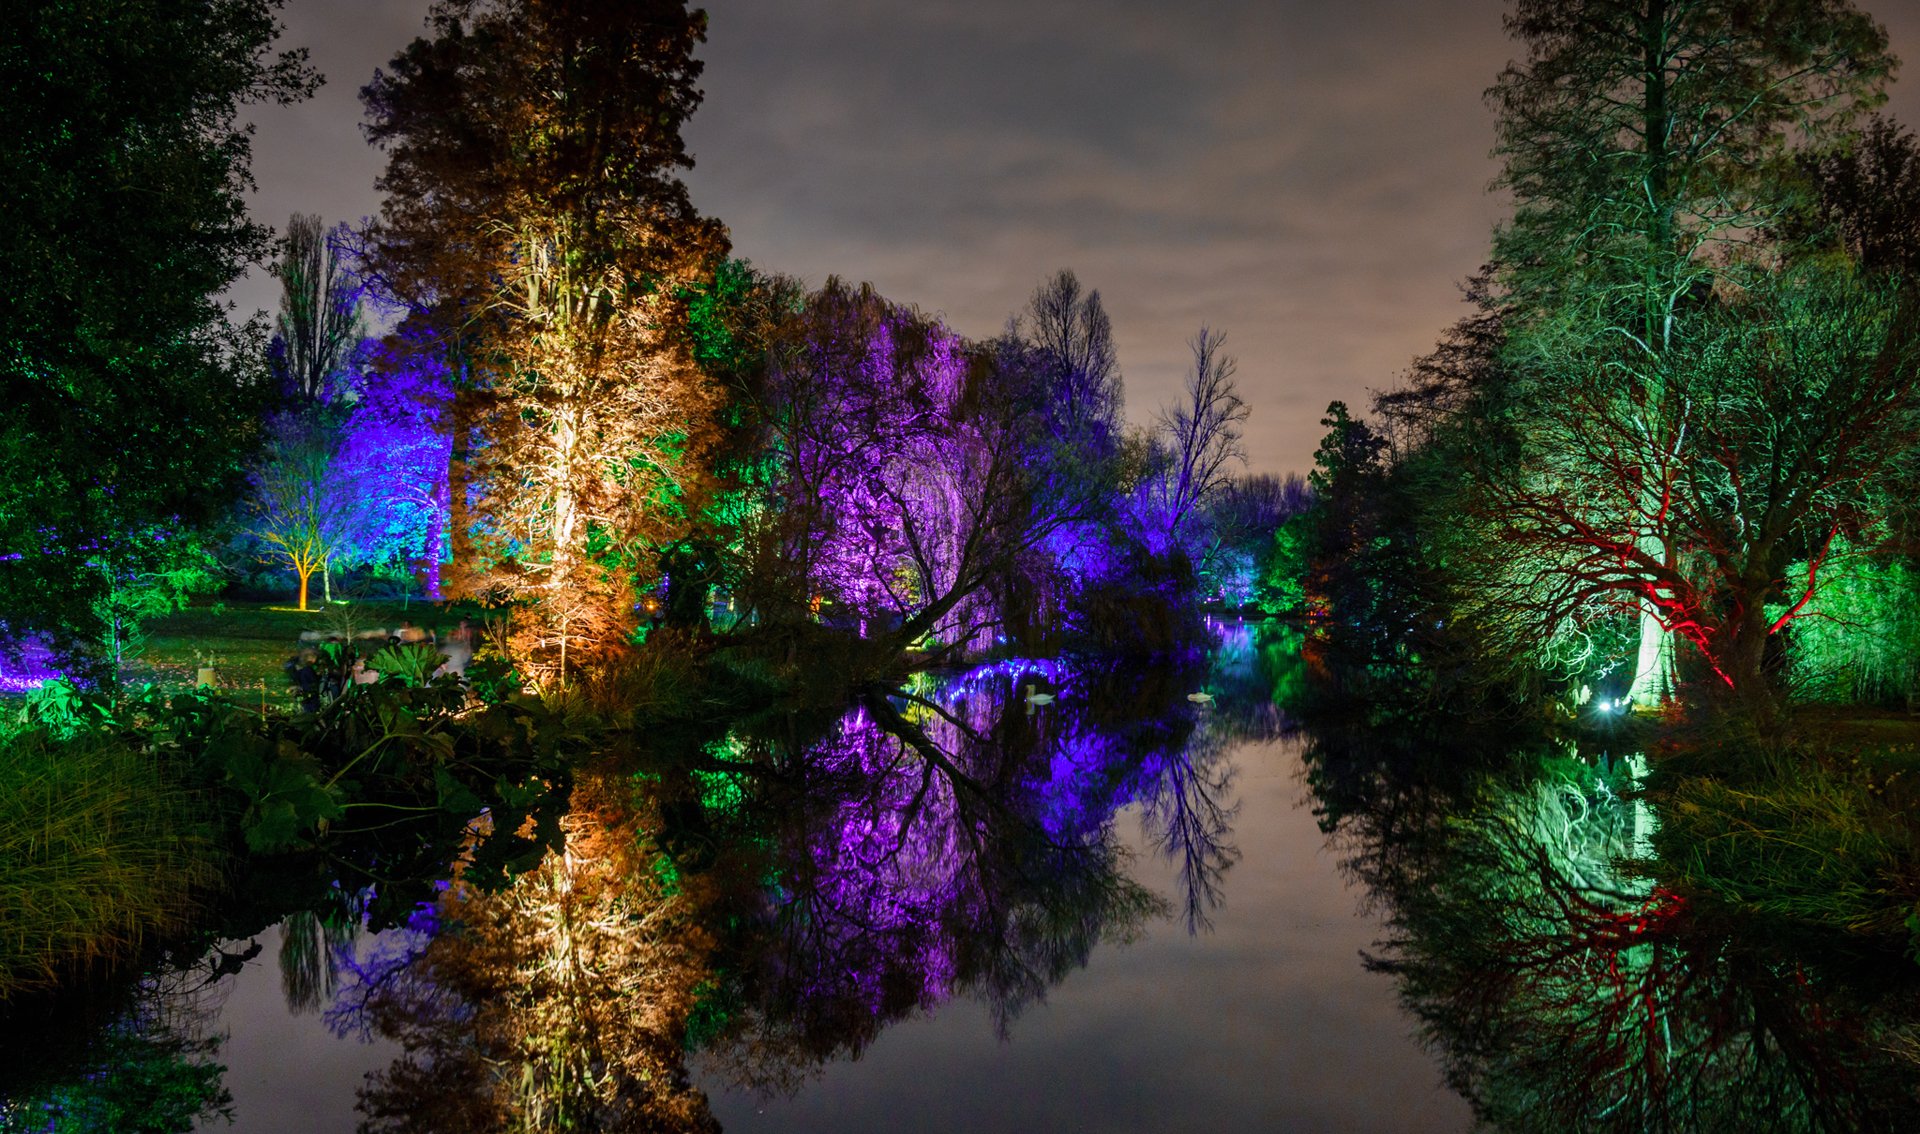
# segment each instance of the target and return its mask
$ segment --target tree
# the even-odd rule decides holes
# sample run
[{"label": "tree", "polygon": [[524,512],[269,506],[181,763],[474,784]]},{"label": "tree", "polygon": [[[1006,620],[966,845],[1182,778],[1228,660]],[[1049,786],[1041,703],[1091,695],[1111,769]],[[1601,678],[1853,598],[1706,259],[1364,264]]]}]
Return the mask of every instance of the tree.
[{"label": "tree", "polygon": [[153,530],[183,531],[219,516],[242,489],[264,384],[255,380],[259,328],[233,329],[216,297],[268,252],[268,231],[245,217],[250,139],[236,118],[243,103],[303,99],[318,82],[299,52],[269,53],[278,29],[272,0],[233,0],[208,6],[132,0],[109,7],[26,0],[0,16],[0,95],[8,109],[0,126],[0,161],[8,191],[0,233],[15,262],[0,314],[0,386],[8,411],[0,427],[0,600],[10,634],[47,633],[84,669],[101,667],[80,657],[104,636],[94,609],[106,583],[88,563],[111,561],[119,571],[144,572]]},{"label": "tree", "polygon": [[1623,393],[1616,369],[1644,365],[1638,346],[1621,343],[1622,360],[1592,359],[1591,370],[1565,373],[1558,397],[1532,408],[1533,442],[1554,458],[1484,475],[1481,518],[1491,527],[1479,549],[1478,589],[1466,609],[1508,638],[1578,634],[1604,612],[1653,609],[1661,627],[1695,646],[1721,688],[1737,695],[1763,719],[1772,715],[1777,697],[1765,675],[1767,641],[1803,615],[1845,547],[1869,546],[1911,495],[1912,453],[1920,441],[1920,311],[1890,285],[1812,264],[1768,281],[1698,317],[1684,344],[1667,351],[1654,378]]},{"label": "tree", "polygon": [[360,288],[344,269],[339,253],[338,234],[324,231],[318,216],[295,213],[290,220],[275,274],[282,282],[282,297],[270,354],[286,396],[303,405],[318,405],[336,398],[340,379],[362,336]]},{"label": "tree", "polygon": [[773,334],[756,412],[766,431],[768,502],[748,531],[746,596],[766,619],[786,622],[816,614],[828,602],[864,636],[884,636],[902,647],[933,633],[943,645],[965,647],[1005,623],[1012,590],[1043,572],[1056,536],[1104,515],[1115,495],[1114,460],[1099,456],[1115,423],[1082,411],[1077,433],[1067,432],[1064,388],[1074,373],[1014,335],[975,345],[914,310],[890,303],[870,289],[833,281],[804,300]]},{"label": "tree", "polygon": [[269,438],[256,474],[252,504],[255,517],[253,532],[290,566],[298,580],[299,610],[308,610],[309,582],[347,542],[356,501],[351,487],[341,473],[338,427],[313,415],[288,412],[277,415],[269,427]]},{"label": "tree", "polygon": [[[1881,99],[1880,87],[1893,65],[1881,29],[1844,0],[1519,0],[1507,28],[1530,47],[1527,60],[1509,67],[1488,94],[1499,112],[1497,152],[1505,162],[1500,183],[1515,196],[1515,219],[1495,235],[1495,255],[1508,312],[1504,325],[1522,419],[1514,432],[1528,446],[1525,406],[1557,406],[1569,374],[1606,376],[1619,401],[1601,400],[1616,420],[1635,420],[1638,407],[1677,408],[1685,403],[1658,388],[1676,369],[1668,354],[1687,347],[1693,319],[1711,311],[1719,292],[1764,277],[1770,259],[1754,252],[1780,231],[1793,200],[1789,147],[1823,148],[1844,137],[1850,122]],[[1671,682],[1671,627],[1651,600],[1642,603],[1635,699],[1658,700]],[[1657,525],[1641,532],[1637,554],[1673,570],[1688,551]],[[1638,450],[1651,456],[1653,436],[1680,437],[1680,421],[1650,421]],[[1659,515],[1661,502],[1649,469],[1638,511]],[[1535,445],[1519,459],[1553,462],[1554,454]]]},{"label": "tree", "polygon": [[694,366],[684,337],[683,285],[701,277],[727,250],[723,227],[696,214],[675,171],[692,166],[679,132],[699,101],[694,47],[704,38],[705,19],[676,0],[604,0],[567,4],[539,0],[445,0],[432,9],[433,38],[416,40],[364,89],[369,137],[389,153],[380,185],[387,195],[374,236],[375,268],[413,310],[435,312],[467,339],[484,383],[473,407],[485,446],[478,472],[479,525],[492,535],[493,560],[481,585],[529,604],[518,643],[535,676],[564,676],[568,661],[620,646],[632,628],[633,575],[642,551],[672,540],[696,496],[718,394]]},{"label": "tree", "polygon": [[1800,168],[1812,181],[1816,194],[1797,234],[1817,245],[1825,238],[1869,271],[1892,271],[1912,280],[1920,269],[1920,144],[1913,133],[1888,118],[1877,117],[1849,149],[1803,156]]},{"label": "tree", "polygon": [[1205,505],[1230,482],[1229,466],[1245,460],[1241,428],[1250,411],[1238,394],[1233,378],[1237,363],[1221,351],[1226,335],[1202,327],[1190,342],[1194,362],[1186,382],[1186,403],[1163,407],[1157,416],[1155,442],[1161,454],[1162,467],[1148,483],[1151,505],[1152,542],[1162,551],[1179,546],[1192,560],[1199,541],[1195,527]]},{"label": "tree", "polygon": [[1124,397],[1117,353],[1112,337],[1111,324],[1097,290],[1083,292],[1075,273],[1064,269],[1040,286],[1030,299],[1025,319],[1015,319],[1012,332],[1030,345],[1046,369],[1058,433],[1074,441],[1110,449],[1119,442],[1118,422],[1123,408]]}]

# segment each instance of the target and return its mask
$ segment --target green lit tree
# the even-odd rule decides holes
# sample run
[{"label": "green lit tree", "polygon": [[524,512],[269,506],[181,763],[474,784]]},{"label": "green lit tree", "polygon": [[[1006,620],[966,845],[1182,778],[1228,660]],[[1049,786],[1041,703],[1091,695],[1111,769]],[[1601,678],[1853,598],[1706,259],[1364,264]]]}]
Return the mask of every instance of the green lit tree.
[{"label": "green lit tree", "polygon": [[1553,457],[1486,473],[1480,514],[1492,537],[1481,549],[1469,608],[1506,637],[1534,635],[1556,626],[1581,626],[1639,603],[1655,610],[1663,628],[1692,644],[1713,674],[1712,686],[1735,694],[1764,719],[1777,707],[1777,693],[1763,672],[1769,639],[1804,614],[1846,548],[1870,546],[1910,493],[1910,454],[1920,439],[1920,335],[1913,309],[1890,288],[1819,268],[1782,275],[1699,317],[1686,345],[1667,351],[1653,381],[1622,391],[1613,367],[1639,364],[1638,347],[1622,346],[1626,360],[1592,359],[1589,370],[1565,372],[1558,397],[1530,411],[1531,440]]},{"label": "green lit tree", "polygon": [[[1778,262],[1770,248],[1795,202],[1794,147],[1818,150],[1843,140],[1854,119],[1881,99],[1880,87],[1893,65],[1881,28],[1845,0],[1519,0],[1507,25],[1529,54],[1506,70],[1488,94],[1499,114],[1498,147],[1516,214],[1494,239],[1510,377],[1504,425],[1517,443],[1481,455],[1484,473],[1530,483],[1535,497],[1548,482],[1586,479],[1587,446],[1565,447],[1553,416],[1571,400],[1606,421],[1619,474],[1604,478],[1628,498],[1561,495],[1554,524],[1588,555],[1623,557],[1631,564],[1602,588],[1640,616],[1640,643],[1633,692],[1644,703],[1664,698],[1671,684],[1673,635],[1687,628],[1676,619],[1677,579],[1698,549],[1670,506],[1691,459],[1689,413],[1702,407],[1674,384],[1685,369],[1720,349],[1719,308],[1743,303],[1742,288],[1761,285]],[[1562,557],[1532,565],[1574,586]],[[1724,512],[1700,520],[1714,527],[1753,518]],[[1559,624],[1543,628],[1551,636],[1581,630]]]},{"label": "green lit tree", "polygon": [[318,81],[299,52],[270,53],[278,28],[271,0],[231,0],[207,6],[136,0],[105,7],[27,0],[7,8],[0,52],[0,173],[8,187],[0,234],[12,258],[7,302],[0,306],[0,373],[8,412],[0,423],[0,601],[10,633],[49,633],[81,668],[104,673],[97,644],[107,636],[96,613],[108,579],[89,565],[109,561],[122,578],[151,572],[163,546],[152,534],[181,531],[218,517],[242,491],[264,384],[257,379],[260,328],[234,329],[216,297],[269,251],[269,230],[248,220],[242,195],[249,185],[249,134],[236,118],[244,103],[303,99]]}]

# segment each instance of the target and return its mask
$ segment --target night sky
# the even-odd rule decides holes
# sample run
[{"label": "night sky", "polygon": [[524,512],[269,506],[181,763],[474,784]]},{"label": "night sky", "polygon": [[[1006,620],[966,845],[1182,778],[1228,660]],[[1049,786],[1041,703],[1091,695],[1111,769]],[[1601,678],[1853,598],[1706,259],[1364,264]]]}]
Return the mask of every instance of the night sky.
[{"label": "night sky", "polygon": [[[1159,0],[722,0],[711,4],[704,103],[687,134],[699,166],[687,176],[698,207],[730,225],[736,255],[817,284],[831,274],[874,283],[889,298],[941,314],[962,334],[993,335],[1043,278],[1064,266],[1101,291],[1114,320],[1134,420],[1177,393],[1190,336],[1202,323],[1225,331],[1252,414],[1246,441],[1256,471],[1305,471],[1330,398],[1361,405],[1460,315],[1459,283],[1481,263],[1504,203],[1490,193],[1492,117],[1481,95],[1516,49],[1500,28],[1504,5],[1490,0],[1269,0],[1172,4]],[[279,228],[293,210],[352,220],[376,212],[381,155],[362,142],[357,88],[421,28],[427,0],[288,0],[287,43],[307,46],[329,83],[308,104],[257,111],[255,215]],[[1894,85],[1889,113],[1920,126],[1920,3],[1866,0],[1915,76]],[[274,284],[257,274],[234,291],[242,311],[275,305]]]}]

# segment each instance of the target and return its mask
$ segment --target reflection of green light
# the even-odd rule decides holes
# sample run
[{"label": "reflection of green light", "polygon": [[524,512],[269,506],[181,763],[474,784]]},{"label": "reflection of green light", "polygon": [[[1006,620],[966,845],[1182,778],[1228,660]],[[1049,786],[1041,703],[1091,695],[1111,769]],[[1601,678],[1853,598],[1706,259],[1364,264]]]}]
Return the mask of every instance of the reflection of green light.
[{"label": "reflection of green light", "polygon": [[684,1044],[687,1051],[703,1049],[725,1031],[734,1014],[732,1005],[723,1002],[721,995],[722,985],[711,981],[703,981],[692,990],[694,1002],[688,1016]]},{"label": "reflection of green light", "polygon": [[[700,792],[701,806],[708,811],[724,813],[736,810],[745,802],[746,795],[741,779],[741,773],[723,770],[698,769],[692,772],[692,777]],[[745,759],[745,746],[738,737],[730,735],[705,746],[702,755],[718,763],[743,763]]]},{"label": "reflection of green light", "polygon": [[737,808],[744,802],[745,794],[739,782],[737,773],[697,770],[692,775],[699,788],[702,807],[710,811],[728,812]]}]

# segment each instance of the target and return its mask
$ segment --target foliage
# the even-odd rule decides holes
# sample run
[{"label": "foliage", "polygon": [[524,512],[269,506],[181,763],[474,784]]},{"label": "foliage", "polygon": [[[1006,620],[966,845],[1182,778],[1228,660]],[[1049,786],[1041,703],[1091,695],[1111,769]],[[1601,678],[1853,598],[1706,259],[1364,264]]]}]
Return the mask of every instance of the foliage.
[{"label": "foliage", "polygon": [[640,551],[675,538],[689,514],[684,498],[700,491],[718,394],[696,368],[685,341],[683,285],[701,277],[725,252],[724,229],[695,213],[675,173],[691,164],[679,132],[699,101],[694,48],[704,36],[704,17],[674,0],[611,0],[575,5],[486,0],[447,0],[432,9],[432,39],[417,39],[364,89],[371,138],[389,151],[381,186],[388,194],[374,238],[373,265],[399,299],[434,322],[442,337],[459,335],[484,377],[472,405],[486,444],[477,488],[481,525],[494,545],[483,588],[526,604],[516,624],[518,659],[532,679],[544,682],[623,644],[632,630],[633,575]]},{"label": "foliage", "polygon": [[246,102],[298,100],[318,82],[299,52],[268,54],[278,30],[272,0],[238,0],[205,7],[136,0],[103,9],[51,0],[10,5],[0,57],[0,98],[10,110],[0,125],[0,156],[10,201],[0,218],[0,241],[13,252],[14,267],[0,321],[0,355],[9,408],[0,432],[0,599],[12,633],[45,632],[69,655],[88,654],[105,636],[93,611],[107,581],[87,563],[108,562],[125,577],[158,570],[148,532],[189,530],[218,517],[238,494],[264,384],[253,380],[259,355],[256,330],[230,328],[217,296],[267,252],[267,230],[245,218],[250,139],[237,117]]},{"label": "foliage", "polygon": [[1565,348],[1625,337],[1658,356],[1683,327],[1702,289],[1735,266],[1729,253],[1780,225],[1797,188],[1786,172],[1791,144],[1817,150],[1843,137],[1860,114],[1884,99],[1881,88],[1894,65],[1881,28],[1846,0],[1519,0],[1506,26],[1527,48],[1527,58],[1507,66],[1488,95],[1496,110],[1502,185],[1514,194],[1515,218],[1496,234],[1495,255],[1527,356],[1556,342]]},{"label": "foliage", "polygon": [[1915,828],[1911,764],[1856,753],[1791,750],[1739,773],[1704,776],[1681,770],[1657,784],[1664,822],[1654,844],[1680,885],[1730,908],[1774,923],[1795,924],[1856,935],[1903,939],[1911,933],[1909,919],[1920,907],[1920,829]]},{"label": "foliage", "polygon": [[1849,147],[1835,151],[1803,154],[1799,163],[1802,172],[1813,182],[1814,193],[1792,225],[1796,241],[1812,246],[1835,245],[1867,271],[1893,273],[1912,281],[1920,270],[1920,143],[1913,133],[1888,118],[1877,117]]},{"label": "foliage", "polygon": [[1308,512],[1290,517],[1273,530],[1271,545],[1260,560],[1258,602],[1268,614],[1305,613],[1309,611],[1308,579],[1310,567],[1311,530],[1315,521]]},{"label": "foliage", "polygon": [[24,1085],[13,1081],[0,1103],[0,1132],[7,1134],[185,1134],[222,1118],[231,1123],[233,1099],[222,1082],[226,1068],[216,1061],[223,1037],[205,1037],[205,1013],[180,1004],[191,996],[160,985],[188,979],[177,975],[171,982],[155,977],[143,982],[136,1005],[94,1037],[77,1060],[56,1070],[30,1068]]},{"label": "foliage", "polygon": [[436,648],[424,642],[403,642],[383,647],[368,660],[367,666],[381,674],[395,676],[410,686],[423,686],[429,683],[437,669],[449,659]]},{"label": "foliage", "polygon": [[105,578],[103,593],[94,601],[93,614],[105,631],[105,659],[116,682],[129,661],[142,654],[152,621],[184,609],[192,595],[216,592],[223,581],[219,563],[193,533],[152,533],[150,537],[162,547],[148,558],[151,570],[120,571],[105,561],[94,565]]},{"label": "foliage", "polygon": [[0,1001],[58,987],[62,982],[129,962],[143,946],[184,929],[220,876],[223,860],[221,832],[208,816],[208,802],[147,746],[86,720],[94,715],[69,692],[64,698],[44,694],[30,726],[0,741],[0,952]]},{"label": "foliage", "polygon": [[[1850,546],[1836,547],[1822,585],[1793,622],[1788,653],[1788,680],[1795,697],[1813,701],[1863,703],[1905,707],[1920,684],[1920,581],[1909,558],[1872,556]],[[1804,576],[1809,565],[1801,561],[1789,570]],[[1779,605],[1768,607],[1773,617],[1785,611]]]}]

